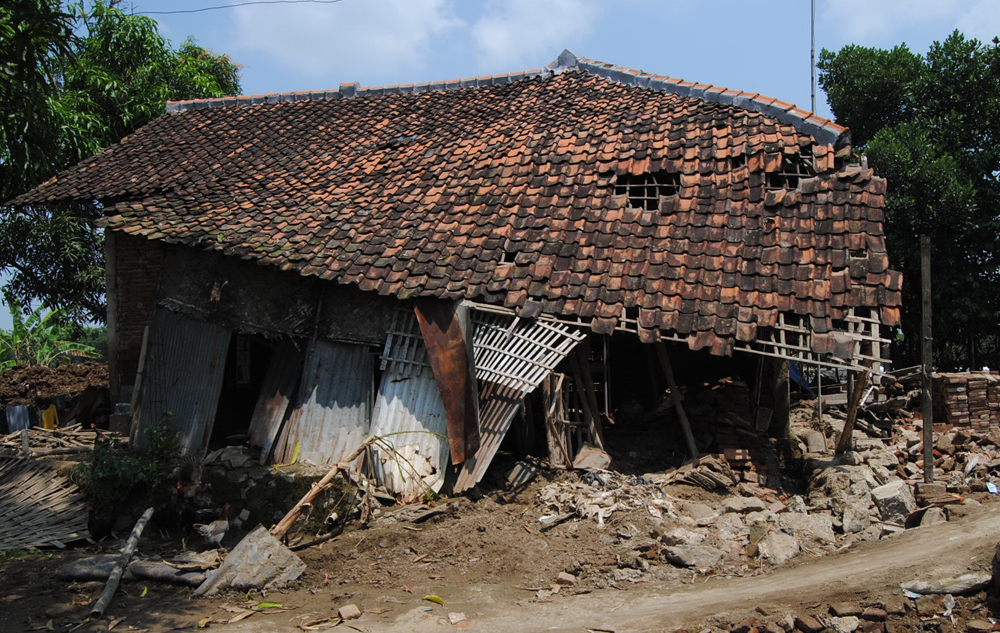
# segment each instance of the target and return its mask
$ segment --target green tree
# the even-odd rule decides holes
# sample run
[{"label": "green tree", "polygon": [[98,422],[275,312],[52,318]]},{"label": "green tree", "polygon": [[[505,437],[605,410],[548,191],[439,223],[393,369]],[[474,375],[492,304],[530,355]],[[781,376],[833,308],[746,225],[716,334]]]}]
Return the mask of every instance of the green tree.
[{"label": "green tree", "polygon": [[943,42],[935,42],[924,57],[901,46],[886,50],[849,45],[835,53],[824,49],[819,59],[820,81],[838,122],[850,128],[857,152],[867,155],[872,169],[889,181],[885,213],[886,240],[892,265],[904,273],[902,328],[904,336],[894,353],[896,363],[904,366],[919,363],[920,280],[919,235],[930,234],[933,246],[932,270],[935,360],[943,368],[970,367],[1000,364],[1000,222],[998,218],[1000,150],[995,138],[1000,130],[1000,47],[997,40],[985,45],[956,31]]},{"label": "green tree", "polygon": [[[190,39],[175,48],[159,34],[156,22],[147,17],[127,14],[112,3],[96,2],[88,9],[82,2],[65,3],[61,0],[9,0],[0,6],[0,97],[4,106],[0,123],[0,202],[10,200],[72,165],[113,144],[165,111],[165,101],[239,94],[239,66],[228,57],[204,49]],[[24,305],[37,301],[77,319],[104,321],[103,235],[92,224],[102,213],[98,204],[65,206],[3,207],[0,211],[0,267],[10,276],[9,293]]]}]

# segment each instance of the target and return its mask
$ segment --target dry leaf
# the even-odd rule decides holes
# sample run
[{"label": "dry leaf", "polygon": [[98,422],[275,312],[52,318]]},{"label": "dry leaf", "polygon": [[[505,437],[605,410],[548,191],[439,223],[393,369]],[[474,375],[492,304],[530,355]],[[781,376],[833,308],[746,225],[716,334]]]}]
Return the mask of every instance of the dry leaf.
[{"label": "dry leaf", "polygon": [[232,624],[238,622],[251,616],[256,612],[252,610],[245,610],[240,613],[234,616],[227,621],[227,624]]},{"label": "dry leaf", "polygon": [[206,616],[199,621],[197,625],[198,628],[206,628],[209,624],[211,621],[211,617],[207,616]]}]

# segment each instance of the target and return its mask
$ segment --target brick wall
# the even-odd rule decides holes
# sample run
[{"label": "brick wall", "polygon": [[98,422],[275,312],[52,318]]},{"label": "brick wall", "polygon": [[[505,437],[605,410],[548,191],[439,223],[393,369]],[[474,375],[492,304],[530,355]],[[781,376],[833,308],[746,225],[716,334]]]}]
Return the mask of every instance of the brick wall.
[{"label": "brick wall", "polygon": [[165,244],[116,232],[108,238],[109,340],[110,352],[112,356],[111,377],[113,394],[117,396],[120,386],[134,384],[145,327],[151,323],[163,264]]},{"label": "brick wall", "polygon": [[937,373],[932,376],[933,410],[935,424],[946,424],[959,427],[968,427],[979,430],[989,430],[991,426],[995,427],[1000,426],[1000,375],[992,372],[961,372],[959,373]]}]

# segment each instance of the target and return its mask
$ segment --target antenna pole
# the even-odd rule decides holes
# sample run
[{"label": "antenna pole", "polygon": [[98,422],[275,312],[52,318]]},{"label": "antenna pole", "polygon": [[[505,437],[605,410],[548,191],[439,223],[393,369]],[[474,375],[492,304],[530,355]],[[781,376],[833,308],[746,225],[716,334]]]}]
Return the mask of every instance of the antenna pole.
[{"label": "antenna pole", "polygon": [[810,62],[811,84],[811,111],[816,112],[816,94],[815,51],[815,12],[816,0],[811,0],[811,43]]}]

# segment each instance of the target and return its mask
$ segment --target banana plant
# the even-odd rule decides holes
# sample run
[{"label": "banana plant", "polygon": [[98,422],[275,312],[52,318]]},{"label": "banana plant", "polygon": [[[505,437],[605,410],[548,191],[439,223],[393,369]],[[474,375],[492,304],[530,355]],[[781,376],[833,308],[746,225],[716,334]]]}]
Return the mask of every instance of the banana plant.
[{"label": "banana plant", "polygon": [[12,318],[12,327],[10,331],[0,330],[0,371],[19,365],[41,365],[50,367],[79,359],[94,358],[98,356],[94,347],[68,340],[71,330],[59,309],[47,310],[43,306],[25,311],[18,302],[4,290],[3,294]]}]

